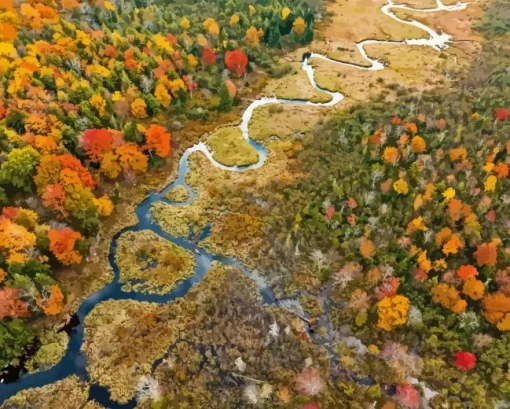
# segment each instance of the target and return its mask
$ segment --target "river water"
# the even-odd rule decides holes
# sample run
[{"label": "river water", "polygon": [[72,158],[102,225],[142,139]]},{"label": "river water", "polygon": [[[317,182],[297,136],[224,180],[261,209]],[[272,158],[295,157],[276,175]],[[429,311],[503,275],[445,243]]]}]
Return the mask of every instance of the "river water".
[{"label": "river water", "polygon": [[[152,220],[150,211],[152,204],[161,201],[173,206],[184,206],[189,204],[196,198],[196,193],[187,184],[185,180],[189,167],[188,157],[195,152],[200,152],[208,158],[215,167],[228,171],[238,172],[257,169],[263,166],[267,157],[267,149],[249,137],[249,124],[254,111],[260,107],[272,104],[298,104],[327,107],[334,106],[343,100],[344,96],[339,92],[332,92],[319,87],[315,82],[314,71],[307,58],[301,64],[313,88],[331,96],[331,100],[325,103],[320,103],[265,97],[252,101],[243,114],[240,127],[244,139],[258,152],[259,158],[256,164],[240,167],[235,166],[229,167],[216,161],[204,142],[200,142],[184,152],[179,163],[178,177],[161,191],[152,193],[136,208],[137,224],[123,230],[113,237],[109,252],[109,261],[115,277],[112,282],[83,301],[77,313],[80,324],[72,330],[66,354],[61,361],[50,369],[35,373],[22,375],[18,381],[6,384],[0,384],[0,404],[21,390],[47,385],[72,375],[88,380],[87,359],[81,349],[83,341],[83,323],[86,317],[97,304],[109,300],[119,300],[126,299],[156,303],[168,303],[180,297],[184,297],[192,287],[203,279],[209,270],[213,261],[237,267],[256,282],[265,304],[280,305],[271,289],[260,275],[255,271],[251,271],[237,259],[213,254],[202,248],[191,239],[173,236],[163,231],[161,227]],[[150,230],[167,240],[191,252],[197,261],[193,276],[180,282],[174,290],[164,296],[122,291],[122,285],[119,281],[119,270],[115,260],[118,238],[127,231]],[[414,9],[405,5],[396,5],[390,0],[380,9],[383,13],[401,23],[411,25],[424,30],[430,35],[427,39],[410,39],[400,42],[390,43],[426,46],[439,50],[446,48],[451,38],[448,34],[438,33],[419,22],[412,20],[402,20],[392,13],[392,9],[413,10],[424,12],[451,11],[462,10],[467,6],[464,2],[448,7],[438,0],[436,8],[426,9]],[[363,70],[381,70],[385,68],[382,63],[369,57],[365,50],[365,45],[384,43],[389,41],[367,39],[356,45],[363,58],[371,65],[364,66],[333,60],[323,55],[312,52],[308,58],[326,61]],[[120,404],[111,401],[107,389],[93,384],[90,391],[90,397],[109,409],[133,409],[137,405],[134,399],[126,404]],[[187,190],[189,197],[184,203],[178,203],[170,201],[164,197],[169,191],[180,185]],[[427,393],[423,403],[425,408],[429,408],[428,401],[436,393],[423,385]],[[371,379],[354,379],[361,384],[371,384]],[[208,225],[200,235],[204,237],[211,232]],[[410,383],[420,383],[414,379],[409,379]],[[329,326],[327,322],[322,323]]]}]

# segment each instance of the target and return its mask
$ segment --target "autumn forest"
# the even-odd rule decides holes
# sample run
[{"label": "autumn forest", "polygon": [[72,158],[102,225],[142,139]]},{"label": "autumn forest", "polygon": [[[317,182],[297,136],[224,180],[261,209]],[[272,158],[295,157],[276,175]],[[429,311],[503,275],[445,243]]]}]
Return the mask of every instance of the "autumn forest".
[{"label": "autumn forest", "polygon": [[0,0],[0,409],[173,409],[196,408],[383,409],[510,408],[510,171],[510,5],[504,0],[305,0]]}]

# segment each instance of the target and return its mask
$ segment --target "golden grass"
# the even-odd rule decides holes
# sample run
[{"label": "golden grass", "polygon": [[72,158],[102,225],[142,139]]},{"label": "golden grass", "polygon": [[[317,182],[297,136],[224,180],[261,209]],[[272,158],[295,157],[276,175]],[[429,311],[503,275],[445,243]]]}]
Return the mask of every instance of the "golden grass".
[{"label": "golden grass", "polygon": [[253,164],[258,161],[258,152],[242,137],[242,133],[239,127],[230,126],[230,127],[220,128],[207,138],[206,143],[210,149],[215,160],[226,166],[245,166]]}]

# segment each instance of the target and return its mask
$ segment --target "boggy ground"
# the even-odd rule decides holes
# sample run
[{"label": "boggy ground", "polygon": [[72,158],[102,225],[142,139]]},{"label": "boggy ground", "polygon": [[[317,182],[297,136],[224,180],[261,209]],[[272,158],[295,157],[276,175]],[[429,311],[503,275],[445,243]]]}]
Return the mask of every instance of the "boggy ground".
[{"label": "boggy ground", "polygon": [[150,293],[165,294],[173,290],[178,282],[192,275],[193,269],[196,264],[192,254],[176,245],[165,240],[148,229],[135,232],[126,232],[119,237],[115,259],[120,272],[120,282],[125,284],[122,290],[129,291],[137,291]]},{"label": "boggy ground", "polygon": [[264,91],[267,95],[273,95],[278,98],[283,99],[299,100],[308,101],[316,103],[325,103],[331,101],[331,96],[318,90],[314,89],[308,78],[306,73],[302,70],[300,62],[294,61],[289,63],[293,70],[291,74],[285,76],[278,80],[271,81],[267,86]]},{"label": "boggy ground", "polygon": [[381,13],[381,7],[387,3],[383,0],[364,0],[360,1],[354,0],[343,0],[327,2],[327,10],[332,19],[326,23],[316,40],[309,46],[313,50],[327,55],[331,58],[361,65],[369,65],[356,48],[356,43],[367,39],[401,41],[411,38],[427,38],[427,33],[420,29],[412,26],[403,24]]},{"label": "boggy ground", "polygon": [[256,163],[258,159],[258,153],[243,137],[240,128],[236,126],[227,127],[221,128],[216,131],[206,139],[207,145],[212,153],[214,159],[225,166],[247,166]]},{"label": "boggy ground", "polygon": [[47,409],[59,408],[66,409],[104,409],[103,406],[94,401],[88,401],[89,393],[89,386],[77,377],[73,376],[43,387],[30,389],[21,392],[1,406],[8,408],[30,409],[34,408]]},{"label": "boggy ground", "polygon": [[[326,350],[310,342],[303,330],[302,321],[275,308],[262,306],[253,283],[239,273],[228,272],[223,268],[215,267],[201,284],[192,290],[184,299],[162,306],[132,301],[110,301],[97,306],[87,319],[84,349],[88,356],[92,381],[108,386],[114,399],[125,401],[133,397],[142,376],[157,379],[165,407],[176,401],[190,402],[192,407],[218,401],[218,407],[235,407],[244,393],[243,375],[256,380],[249,383],[258,387],[258,399],[267,400],[261,394],[286,401],[286,389],[297,372],[308,366],[319,368],[327,374]],[[311,130],[332,112],[326,108],[286,105],[264,107],[256,111],[250,124],[250,135],[269,147],[268,159],[263,168],[243,173],[230,173],[213,167],[201,153],[191,155],[188,182],[199,195],[191,205],[173,208],[159,203],[153,210],[162,227],[173,234],[189,232],[189,221],[196,223],[197,231],[208,222],[212,222],[212,235],[201,244],[219,253],[238,257],[248,265],[254,266],[254,256],[263,244],[260,214],[266,205],[263,191],[270,188],[285,193],[285,187],[292,185],[302,174],[294,158],[311,136]],[[392,101],[399,90],[409,86],[422,90],[432,87],[448,87],[451,80],[479,52],[476,46],[467,54],[455,45],[441,53],[428,48],[389,44],[368,46],[366,50],[370,57],[384,59],[389,66],[383,71],[365,71],[321,61],[314,61],[317,83],[326,89],[342,91],[347,98],[336,108],[341,109],[383,93]],[[135,223],[134,208],[149,191],[157,189],[175,177],[179,155],[202,135],[213,130],[219,123],[215,122],[175,132],[174,139],[177,143],[174,161],[165,168],[142,181],[136,187],[120,186],[121,202],[116,214],[103,227],[95,256],[79,269],[62,272],[60,278],[69,291],[68,312],[75,311],[81,300],[111,280],[107,256],[111,236],[124,227]],[[319,37],[309,49],[328,53],[331,57],[366,66],[353,44],[367,38],[400,40],[427,37],[422,30],[398,22],[381,13],[382,2],[357,3],[351,1],[332,3],[328,6],[333,13],[332,20],[321,28]],[[73,378],[36,390],[22,392],[9,401],[39,408],[51,408],[58,397],[53,390],[67,384],[73,396],[82,396],[80,403],[64,403],[61,408],[95,408],[95,403],[86,403],[86,386]],[[297,73],[269,84],[265,93],[287,98],[322,98],[306,84],[303,72]],[[336,388],[328,388],[320,407],[330,407],[343,400]],[[270,327],[275,321],[279,329],[281,344],[271,350],[268,345]],[[287,57],[297,71],[303,49]],[[233,123],[241,115],[238,111],[222,117],[221,123]],[[310,305],[309,310],[320,309],[316,298],[302,298],[303,304]],[[458,12],[455,17],[459,23],[478,14]],[[153,371],[153,364],[172,347],[173,352]],[[470,35],[471,24],[465,23],[465,38],[480,41]],[[198,346],[204,346],[204,353],[196,354]],[[241,363],[235,364],[238,357],[246,364],[246,369]],[[449,12],[437,12],[446,19]],[[359,403],[366,398],[361,392]],[[467,6],[478,10],[478,4]],[[151,407],[143,402],[140,407]]]},{"label": "boggy ground", "polygon": [[249,255],[262,246],[263,224],[260,215],[263,209],[262,192],[268,189],[282,189],[293,184],[300,175],[293,163],[293,158],[302,148],[300,141],[270,141],[268,145],[268,160],[262,168],[243,172],[231,172],[216,167],[200,153],[193,153],[189,159],[190,169],[185,180],[198,195],[191,204],[182,206],[172,206],[161,202],[153,205],[152,212],[154,219],[168,233],[181,237],[188,237],[191,229],[193,235],[197,235],[207,224],[211,223],[211,234],[198,244],[216,254],[236,257],[249,266],[254,267],[253,261]]},{"label": "boggy ground", "polygon": [[[259,397],[260,401],[279,401],[278,393],[292,382],[296,371],[310,366],[328,374],[328,361],[325,353],[307,337],[301,318],[275,307],[263,306],[258,290],[253,281],[234,269],[215,264],[204,280],[190,291],[186,297],[165,305],[160,305],[130,301],[109,301],[98,306],[86,319],[85,349],[92,381],[108,387],[114,400],[125,402],[134,397],[141,384],[152,384],[154,391],[146,396],[138,391],[139,408],[166,407],[232,407],[243,402],[244,385],[252,383],[266,392],[266,398]],[[333,395],[328,398],[333,402],[339,396]]]}]

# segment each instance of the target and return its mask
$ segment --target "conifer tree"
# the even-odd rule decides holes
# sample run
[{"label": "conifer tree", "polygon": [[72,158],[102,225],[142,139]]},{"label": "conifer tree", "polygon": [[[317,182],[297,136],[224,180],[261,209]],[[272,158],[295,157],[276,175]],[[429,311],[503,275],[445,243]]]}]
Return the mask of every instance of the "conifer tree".
[{"label": "conifer tree", "polygon": [[228,89],[225,83],[222,83],[219,90],[220,102],[218,106],[218,110],[228,112],[231,110],[233,101],[228,91]]}]

